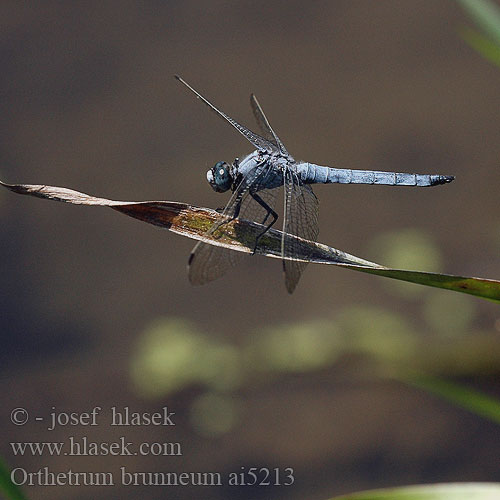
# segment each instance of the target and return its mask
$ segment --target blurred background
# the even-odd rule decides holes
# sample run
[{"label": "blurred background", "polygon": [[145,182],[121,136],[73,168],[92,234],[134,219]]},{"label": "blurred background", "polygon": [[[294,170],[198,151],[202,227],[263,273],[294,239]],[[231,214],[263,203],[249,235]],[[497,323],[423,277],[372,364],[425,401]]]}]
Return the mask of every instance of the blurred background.
[{"label": "blurred background", "polygon": [[[237,472],[243,467],[294,468],[295,483],[288,487],[84,487],[26,487],[28,497],[44,499],[166,498],[253,499],[318,499],[367,488],[429,482],[500,480],[497,426],[400,381],[401,367],[454,380],[499,396],[500,316],[498,305],[460,294],[400,283],[339,268],[309,265],[292,297],[285,290],[279,260],[251,257],[221,280],[197,289],[189,285],[185,264],[194,242],[104,209],[57,204],[1,191],[0,196],[0,337],[1,423],[0,454],[11,467],[119,473],[121,465],[130,471]],[[4,0],[0,6],[0,178],[5,182],[57,185],[117,200],[173,200],[214,208],[225,205],[228,196],[213,192],[204,174],[218,160],[230,161],[251,151],[249,144],[185,90],[172,76],[178,73],[235,119],[255,129],[248,99],[254,91],[280,137],[294,157],[330,166],[456,175],[455,183],[430,189],[328,185],[314,188],[320,200],[320,242],[385,265],[468,276],[500,278],[499,147],[499,69],[480,57],[460,36],[460,29],[471,23],[456,1],[357,0],[264,2],[192,1],[19,2]],[[182,456],[89,457],[13,456],[9,441],[66,441],[70,435],[96,441],[181,442]],[[33,419],[21,428],[10,424],[10,411],[17,406],[46,418],[51,411],[87,412],[100,405],[106,420],[113,405],[140,411],[174,410],[176,427],[111,428],[107,426],[59,428],[51,432]]]}]

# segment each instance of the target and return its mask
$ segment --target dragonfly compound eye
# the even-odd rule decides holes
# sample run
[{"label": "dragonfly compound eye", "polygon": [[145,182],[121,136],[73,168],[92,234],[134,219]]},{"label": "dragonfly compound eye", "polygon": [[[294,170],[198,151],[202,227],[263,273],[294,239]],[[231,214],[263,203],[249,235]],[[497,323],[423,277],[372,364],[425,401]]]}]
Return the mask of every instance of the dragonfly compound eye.
[{"label": "dragonfly compound eye", "polygon": [[224,192],[230,189],[232,183],[232,179],[229,165],[225,162],[217,162],[212,169],[207,172],[207,179],[213,189],[218,192]]}]

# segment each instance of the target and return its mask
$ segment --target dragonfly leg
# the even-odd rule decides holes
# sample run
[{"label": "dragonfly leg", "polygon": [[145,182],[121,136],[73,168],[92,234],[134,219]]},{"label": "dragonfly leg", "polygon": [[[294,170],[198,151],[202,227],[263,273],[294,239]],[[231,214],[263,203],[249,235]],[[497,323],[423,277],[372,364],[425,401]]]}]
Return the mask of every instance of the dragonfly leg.
[{"label": "dragonfly leg", "polygon": [[258,194],[250,190],[250,194],[254,200],[258,203],[265,209],[267,213],[261,224],[265,224],[268,218],[271,216],[273,220],[269,223],[261,233],[257,236],[252,254],[253,255],[255,254],[258,244],[263,235],[272,227],[278,218],[277,214]]},{"label": "dragonfly leg", "polygon": [[[227,220],[216,224],[215,228],[219,228],[231,222],[237,218],[239,214],[241,209],[242,199],[242,193],[239,193],[235,205],[233,215]],[[225,209],[223,208],[221,209],[216,209],[216,212],[221,213],[223,214]],[[215,236],[215,234],[212,236],[216,239],[221,236]]]},{"label": "dragonfly leg", "polygon": [[230,222],[238,218],[241,209],[243,193],[240,193],[238,196],[235,206],[233,214],[230,218],[226,223]]}]

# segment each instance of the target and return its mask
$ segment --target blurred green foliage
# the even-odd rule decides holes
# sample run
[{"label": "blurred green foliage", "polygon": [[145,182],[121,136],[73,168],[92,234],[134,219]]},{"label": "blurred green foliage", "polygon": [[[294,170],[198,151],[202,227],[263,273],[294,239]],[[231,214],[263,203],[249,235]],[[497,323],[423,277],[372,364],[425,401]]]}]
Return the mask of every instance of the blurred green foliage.
[{"label": "blurred green foliage", "polygon": [[469,411],[494,422],[500,425],[500,403],[499,401],[476,390],[470,389],[461,384],[457,384],[449,381],[441,380],[437,378],[419,375],[414,375],[407,378],[406,382],[414,386],[425,390]]},{"label": "blurred green foliage", "polygon": [[[367,253],[377,262],[398,269],[424,270],[430,272],[440,272],[442,268],[442,261],[441,252],[430,236],[415,228],[406,228],[401,230],[381,233],[372,240],[368,246]],[[409,283],[395,280],[385,281],[386,290],[391,291],[396,295],[409,298],[422,296],[427,290],[422,287],[416,287]]]},{"label": "blurred green foliage", "polygon": [[340,332],[334,323],[327,321],[310,321],[288,325],[281,325],[266,328],[257,333],[255,340],[245,348],[246,352],[245,358],[249,365],[263,371],[278,372],[307,372],[331,365],[338,357],[342,347]]},{"label": "blurred green foliage", "polygon": [[27,498],[23,493],[20,488],[11,481],[10,476],[10,471],[0,458],[0,490],[5,496],[7,498],[11,500],[26,500]]},{"label": "blurred green foliage", "polygon": [[440,272],[442,269],[442,259],[440,250],[430,236],[417,228],[407,228],[396,231],[390,231],[381,233],[373,239],[369,246],[370,252],[375,254],[374,258],[395,268],[402,269],[424,269],[430,272]]},{"label": "blurred green foliage", "polygon": [[367,491],[346,495],[336,497],[330,500],[497,500],[500,496],[500,484],[494,483],[453,483],[449,484],[420,485]]},{"label": "blurred green foliage", "polygon": [[240,354],[236,348],[226,343],[218,342],[199,332],[194,325],[183,319],[169,318],[155,321],[142,335],[131,367],[132,379],[139,392],[146,396],[153,397],[163,396],[177,391],[189,385],[199,383],[218,390],[231,389],[239,385],[241,374]]},{"label": "blurred green foliage", "polygon": [[193,401],[190,413],[190,420],[193,428],[200,434],[207,437],[215,437],[230,431],[236,425],[240,411],[240,405],[238,399],[231,395],[220,394],[213,392],[208,392],[199,396]]},{"label": "blurred green foliage", "polygon": [[465,40],[486,59],[500,67],[500,6],[489,0],[458,0],[464,9],[480,29],[482,33],[470,28],[462,29],[462,35]]},{"label": "blurred green foliage", "polygon": [[[216,436],[230,431],[238,422],[240,400],[237,394],[254,383],[266,383],[274,378],[293,373],[309,373],[332,368],[344,359],[361,360],[359,376],[389,377],[406,383],[418,374],[433,377],[474,374],[480,371],[497,370],[500,352],[493,324],[490,332],[474,331],[474,321],[477,316],[475,303],[465,296],[440,290],[412,287],[420,290],[417,313],[412,316],[397,313],[397,299],[390,310],[363,304],[337,309],[335,316],[265,327],[253,332],[251,326],[244,341],[236,346],[228,339],[209,334],[196,325],[180,318],[160,318],[149,326],[140,337],[131,364],[131,376],[136,391],[146,398],[168,397],[189,387],[199,387],[201,391],[191,404],[191,424],[196,431],[207,436]],[[407,229],[399,233],[391,232],[378,236],[371,246],[392,265],[439,268],[442,259],[436,245],[424,234],[414,229]],[[402,301],[413,300],[414,296],[406,290],[392,289]]]},{"label": "blurred green foliage", "polygon": [[484,32],[490,39],[500,45],[500,9],[496,3],[490,0],[458,0],[469,16]]},{"label": "blurred green foliage", "polygon": [[452,337],[463,335],[464,332],[471,331],[474,320],[476,316],[476,311],[474,303],[465,296],[456,294],[450,294],[442,290],[429,290],[424,299],[423,308],[423,316],[430,328],[434,331],[447,336]]}]

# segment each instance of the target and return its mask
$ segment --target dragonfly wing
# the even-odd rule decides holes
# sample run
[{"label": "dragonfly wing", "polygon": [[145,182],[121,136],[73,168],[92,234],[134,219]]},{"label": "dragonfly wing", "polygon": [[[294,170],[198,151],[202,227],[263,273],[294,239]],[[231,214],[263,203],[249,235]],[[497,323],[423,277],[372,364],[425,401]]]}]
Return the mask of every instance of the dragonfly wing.
[{"label": "dragonfly wing", "polygon": [[[247,254],[222,247],[211,245],[200,241],[194,248],[189,258],[188,269],[189,280],[192,284],[199,285],[215,280],[224,275],[228,269],[237,265]],[[255,169],[241,182],[240,187],[236,189],[223,212],[223,215],[233,218],[239,209],[238,218],[260,223],[269,222],[269,214],[263,206],[255,201],[250,194],[250,188],[254,183],[265,182],[265,177],[270,174],[271,168],[268,164],[259,169]],[[276,199],[277,189],[259,191],[259,196],[269,207],[274,208]],[[224,223],[216,223],[208,231],[209,235]],[[248,179],[249,175],[253,178]]]},{"label": "dragonfly wing", "polygon": [[222,247],[212,245],[202,242],[198,242],[191,252],[188,264],[188,273],[189,281],[194,285],[202,285],[215,280],[223,276],[229,268],[237,265],[247,254],[235,251]]},{"label": "dragonfly wing", "polygon": [[[284,173],[284,186],[285,192],[284,211],[283,232],[298,236],[307,240],[316,241],[319,233],[318,215],[319,213],[319,204],[318,200],[310,186],[306,184],[302,184],[296,173],[290,168],[285,168]],[[289,293],[293,292],[307,263],[303,261],[283,259],[283,267],[285,275],[285,284]],[[283,257],[294,258],[297,254],[297,243],[291,238],[282,238],[282,253]]]},{"label": "dragonfly wing", "polygon": [[255,95],[251,94],[250,98],[250,102],[253,113],[259,127],[264,137],[276,146],[276,147],[282,155],[290,156],[288,152],[283,144],[277,135],[272,128],[267,118],[264,113],[262,108]]},{"label": "dragonfly wing", "polygon": [[260,150],[263,150],[269,152],[273,152],[277,150],[276,146],[268,140],[256,134],[232,118],[227,115],[219,109],[207,99],[198,92],[179,76],[175,74],[175,78],[188,88],[192,92],[205,104],[220,117],[227,121],[229,123],[239,132],[255,147]]}]

